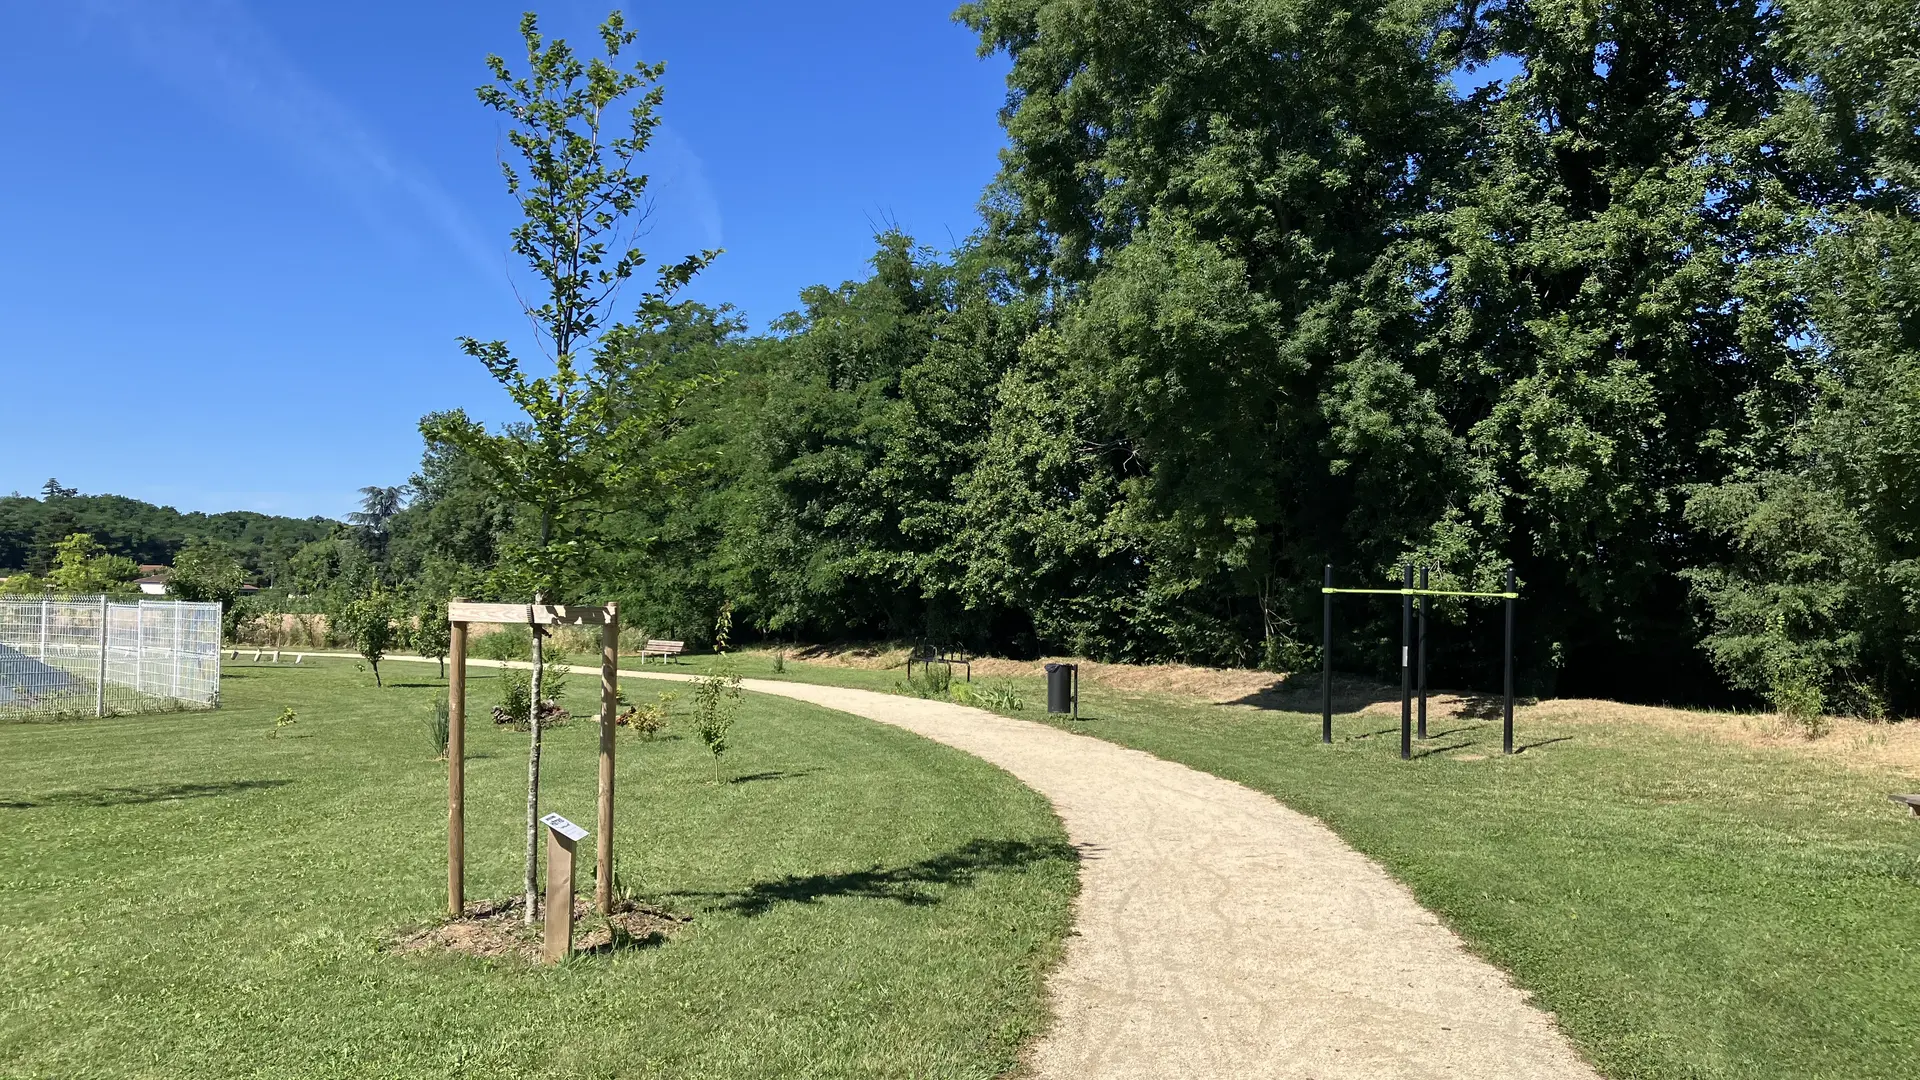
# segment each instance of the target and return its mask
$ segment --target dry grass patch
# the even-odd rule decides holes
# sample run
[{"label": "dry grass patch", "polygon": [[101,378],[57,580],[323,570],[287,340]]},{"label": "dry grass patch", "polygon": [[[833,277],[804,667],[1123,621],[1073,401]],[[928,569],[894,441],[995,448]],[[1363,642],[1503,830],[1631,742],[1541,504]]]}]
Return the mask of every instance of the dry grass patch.
[{"label": "dry grass patch", "polygon": [[[1696,735],[1746,747],[1780,749],[1843,763],[1851,767],[1897,773],[1920,781],[1920,722],[1879,723],[1850,718],[1829,718],[1825,734],[1809,738],[1807,727],[1782,714],[1685,709],[1568,698],[1520,702],[1515,709],[1518,728],[1636,725]],[[1318,671],[1292,676],[1245,669],[1223,669],[1181,664],[1109,664],[1063,657],[1029,661],[982,657],[971,662],[975,678],[1040,679],[1046,662],[1078,662],[1085,686],[1121,692],[1140,700],[1151,697],[1317,715],[1323,700]],[[903,669],[909,650],[904,646],[867,644],[799,647],[781,650],[788,660],[824,667],[878,673]],[[1399,687],[1352,676],[1334,677],[1333,710],[1337,714],[1398,719],[1401,700]],[[1503,703],[1499,694],[1432,692],[1428,697],[1429,721],[1490,721],[1500,719]]]},{"label": "dry grass patch", "polygon": [[[970,665],[976,678],[1039,678],[1048,662],[1078,663],[1083,683],[1127,692],[1150,693],[1197,698],[1213,703],[1227,703],[1277,691],[1289,676],[1247,669],[1225,669],[1173,663],[1140,665],[1104,663],[1063,656],[1026,661],[992,657],[974,657]],[[829,645],[780,650],[788,660],[824,666],[869,670],[888,670],[905,667],[910,650],[902,645]]]}]

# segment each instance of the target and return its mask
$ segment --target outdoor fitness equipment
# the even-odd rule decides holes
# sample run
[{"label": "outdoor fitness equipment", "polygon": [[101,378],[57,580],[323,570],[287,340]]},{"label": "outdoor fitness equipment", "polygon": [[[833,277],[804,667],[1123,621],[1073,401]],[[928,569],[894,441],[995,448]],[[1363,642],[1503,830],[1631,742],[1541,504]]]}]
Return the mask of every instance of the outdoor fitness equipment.
[{"label": "outdoor fitness equipment", "polygon": [[1418,674],[1418,738],[1427,739],[1427,705],[1426,638],[1430,596],[1455,596],[1479,598],[1501,598],[1505,601],[1503,754],[1514,754],[1513,723],[1513,642],[1515,622],[1516,578],[1511,566],[1506,571],[1504,592],[1486,592],[1428,589],[1427,569],[1422,567],[1416,589],[1413,565],[1408,563],[1403,566],[1403,586],[1398,589],[1355,589],[1334,587],[1332,565],[1325,566],[1323,580],[1323,743],[1332,743],[1332,679],[1331,646],[1333,634],[1333,594],[1399,595],[1402,599],[1402,672],[1401,759],[1410,759],[1413,736],[1413,690],[1414,686],[1413,597],[1420,597],[1417,655]]}]

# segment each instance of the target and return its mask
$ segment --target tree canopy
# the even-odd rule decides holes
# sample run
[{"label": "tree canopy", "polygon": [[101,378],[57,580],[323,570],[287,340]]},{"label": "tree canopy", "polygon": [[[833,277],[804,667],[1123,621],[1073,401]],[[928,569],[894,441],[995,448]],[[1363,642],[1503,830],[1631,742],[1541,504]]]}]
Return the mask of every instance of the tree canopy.
[{"label": "tree canopy", "polygon": [[[1002,117],[1009,141],[974,235],[945,253],[885,231],[864,279],[804,289],[796,309],[756,336],[734,310],[657,297],[619,331],[594,403],[609,415],[658,417],[660,385],[692,388],[651,431],[646,460],[672,483],[588,485],[597,542],[568,588],[621,602],[628,622],[698,641],[729,602],[742,635],[910,638],[1018,652],[1291,667],[1309,655],[1323,565],[1351,584],[1393,581],[1406,559],[1435,567],[1439,582],[1491,587],[1511,565],[1522,581],[1522,670],[1531,689],[1652,699],[1792,699],[1869,712],[1920,708],[1920,121],[1920,7],[1891,0],[1478,0],[980,0],[957,14],[1012,65]],[[542,511],[484,481],[500,464],[449,415],[432,418],[414,502],[389,521],[395,576],[475,581],[541,535]],[[1451,600],[1438,605],[1437,676],[1470,684],[1499,669],[1493,612]],[[1393,614],[1355,605],[1334,657],[1349,669],[1392,668]]]}]

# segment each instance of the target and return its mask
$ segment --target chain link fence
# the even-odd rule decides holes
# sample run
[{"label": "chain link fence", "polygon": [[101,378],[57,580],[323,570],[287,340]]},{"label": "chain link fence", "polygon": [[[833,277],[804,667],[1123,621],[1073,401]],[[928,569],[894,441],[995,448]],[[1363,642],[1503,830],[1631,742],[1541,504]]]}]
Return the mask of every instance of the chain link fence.
[{"label": "chain link fence", "polygon": [[0,720],[104,715],[218,705],[222,614],[220,604],[165,601],[116,602],[97,597],[0,598]]}]

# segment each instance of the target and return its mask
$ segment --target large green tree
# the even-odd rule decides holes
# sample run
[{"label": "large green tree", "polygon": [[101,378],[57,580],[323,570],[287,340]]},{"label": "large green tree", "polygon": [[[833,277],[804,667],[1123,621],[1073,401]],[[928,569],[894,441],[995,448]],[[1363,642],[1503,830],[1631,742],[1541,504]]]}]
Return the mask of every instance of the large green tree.
[{"label": "large green tree", "polygon": [[1687,508],[1692,521],[1724,543],[1721,554],[1689,574],[1710,613],[1705,649],[1730,681],[1784,703],[1814,701],[1867,714],[1920,709],[1920,438],[1920,10],[1909,4],[1862,0],[1801,0],[1787,7],[1783,35],[1802,74],[1774,134],[1784,154],[1808,175],[1810,240],[1789,266],[1794,290],[1813,314],[1807,360],[1749,407],[1754,419],[1741,466],[1726,482],[1697,487]]}]

